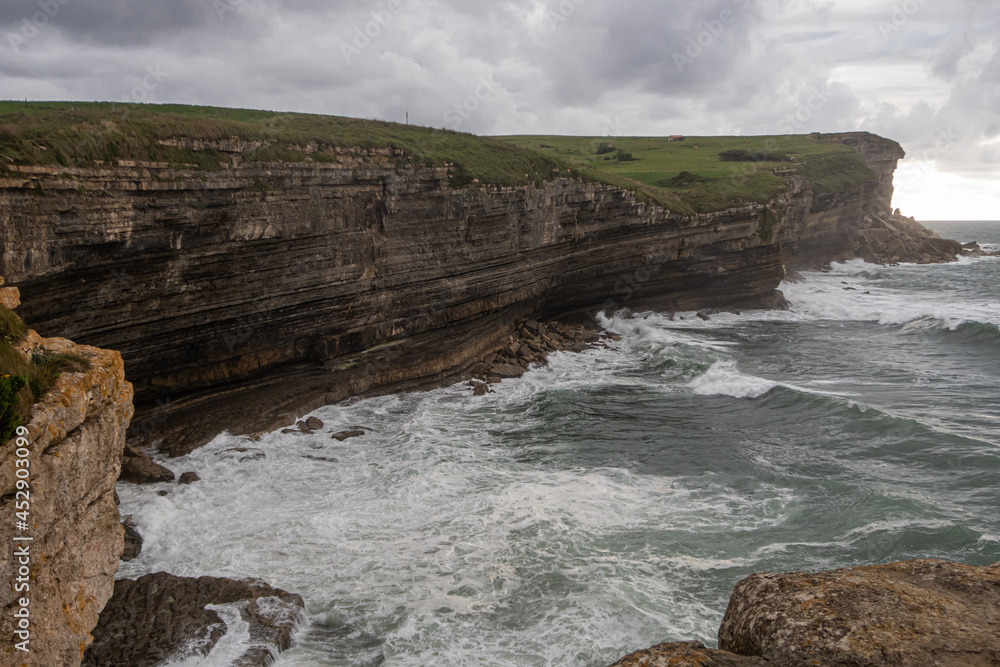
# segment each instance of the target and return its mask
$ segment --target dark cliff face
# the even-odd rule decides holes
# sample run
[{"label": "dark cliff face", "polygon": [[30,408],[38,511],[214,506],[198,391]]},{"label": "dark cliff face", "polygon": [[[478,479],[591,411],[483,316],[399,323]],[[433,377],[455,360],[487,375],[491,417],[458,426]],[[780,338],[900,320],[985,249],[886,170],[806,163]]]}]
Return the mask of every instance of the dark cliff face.
[{"label": "dark cliff face", "polygon": [[122,351],[138,400],[176,407],[294,377],[299,395],[321,402],[400,383],[440,379],[460,371],[497,345],[515,320],[629,306],[685,310],[703,307],[773,303],[784,270],[843,258],[850,252],[847,232],[860,225],[866,211],[887,209],[895,144],[869,135],[846,135],[867,151],[885,183],[816,198],[809,183],[791,174],[789,192],[767,206],[756,205],[688,218],[638,202],[631,193],[609,186],[565,179],[537,188],[449,188],[445,169],[398,169],[376,151],[348,164],[252,164],[214,172],[179,172],[165,166],[139,165],[84,169],[23,168],[0,184],[1,271],[23,291],[25,320],[43,332]]}]

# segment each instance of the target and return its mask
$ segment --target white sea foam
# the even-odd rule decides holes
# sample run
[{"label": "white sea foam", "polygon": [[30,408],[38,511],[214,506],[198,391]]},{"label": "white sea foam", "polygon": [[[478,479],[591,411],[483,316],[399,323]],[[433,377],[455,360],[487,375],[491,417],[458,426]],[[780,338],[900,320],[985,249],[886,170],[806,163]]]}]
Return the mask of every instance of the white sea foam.
[{"label": "white sea foam", "polygon": [[757,398],[766,394],[779,385],[779,383],[741,373],[735,369],[735,362],[717,362],[703,375],[690,382],[688,386],[698,395],[707,396],[723,395],[738,398]]}]

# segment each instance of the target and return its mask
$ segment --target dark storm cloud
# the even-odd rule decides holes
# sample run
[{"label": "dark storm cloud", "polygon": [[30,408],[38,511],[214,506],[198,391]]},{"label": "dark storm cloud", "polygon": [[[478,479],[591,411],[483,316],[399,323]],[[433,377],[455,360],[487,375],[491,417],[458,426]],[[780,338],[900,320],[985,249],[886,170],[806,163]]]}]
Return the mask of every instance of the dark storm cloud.
[{"label": "dark storm cloud", "polygon": [[164,34],[173,34],[202,26],[216,13],[211,0],[67,0],[6,0],[0,7],[0,26],[17,29],[26,21],[36,27],[55,28],[74,40],[124,46],[148,44]]}]

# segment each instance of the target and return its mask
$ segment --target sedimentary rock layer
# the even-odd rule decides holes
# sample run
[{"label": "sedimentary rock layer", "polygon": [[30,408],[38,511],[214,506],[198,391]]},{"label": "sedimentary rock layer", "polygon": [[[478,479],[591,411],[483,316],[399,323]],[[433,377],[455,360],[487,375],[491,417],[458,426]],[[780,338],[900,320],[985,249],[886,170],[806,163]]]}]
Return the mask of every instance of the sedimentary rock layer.
[{"label": "sedimentary rock layer", "polygon": [[[77,355],[90,361],[91,368],[83,372],[64,372],[46,396],[33,409],[25,438],[30,456],[18,457],[17,447],[26,443],[13,439],[0,447],[0,516],[4,516],[0,566],[0,637],[0,665],[40,667],[78,664],[103,606],[111,596],[123,544],[123,532],[114,498],[114,486],[119,474],[119,462],[132,409],[132,387],[125,379],[122,359],[119,353],[76,344],[64,339],[42,339],[33,332],[21,347],[27,353],[43,347],[48,353]],[[22,600],[29,601],[28,653],[15,649],[15,616],[23,607]],[[28,469],[28,486],[19,497],[15,470]],[[15,589],[25,560],[29,571],[26,589]],[[27,511],[27,529],[15,525],[16,510]],[[28,460],[27,468],[14,463],[17,459]],[[13,537],[32,538],[15,543]]]},{"label": "sedimentary rock layer", "polygon": [[26,297],[25,319],[41,330],[122,351],[141,411],[133,431],[179,454],[226,428],[244,432],[289,423],[282,415],[378,388],[394,388],[453,376],[503,345],[512,326],[519,321],[620,307],[674,309],[781,303],[776,289],[785,271],[852,256],[853,240],[868,214],[888,214],[892,170],[902,153],[896,143],[861,133],[832,139],[853,142],[882,180],[837,194],[817,196],[808,181],[788,173],[789,191],[776,201],[687,218],[639,201],[630,191],[564,178],[536,188],[449,187],[446,169],[398,168],[378,151],[346,164],[247,164],[213,172],[175,170],[164,165],[56,169],[21,167],[0,184],[0,266]]}]

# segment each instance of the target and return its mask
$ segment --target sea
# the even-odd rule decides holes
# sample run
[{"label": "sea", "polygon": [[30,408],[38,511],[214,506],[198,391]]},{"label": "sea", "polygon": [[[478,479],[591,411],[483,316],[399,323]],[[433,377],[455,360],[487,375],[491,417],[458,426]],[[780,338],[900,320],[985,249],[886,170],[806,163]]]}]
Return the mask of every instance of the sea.
[{"label": "sea", "polygon": [[[716,315],[704,322],[692,313],[605,312],[598,324],[622,338],[607,349],[552,354],[548,363],[477,398],[464,386],[343,402],[314,412],[326,425],[314,435],[268,434],[257,444],[226,434],[185,458],[161,461],[178,473],[195,470],[202,480],[187,486],[118,484],[122,514],[132,516],[145,541],[140,558],[122,565],[119,578],[164,571],[183,576],[254,577],[304,597],[306,607],[290,649],[277,659],[277,666],[606,666],[632,651],[666,641],[699,640],[712,647],[735,583],[752,573],[826,570],[919,558],[937,558],[984,566],[1000,560],[1000,257],[942,265],[881,267],[853,260],[781,285],[792,309]],[[233,611],[219,612],[234,627],[208,657],[178,657],[171,665],[229,666],[251,641]],[[1000,223],[929,223],[943,236],[999,249]],[[340,442],[330,435],[356,426],[367,434]],[[252,456],[233,456],[232,447],[250,447]]]}]

